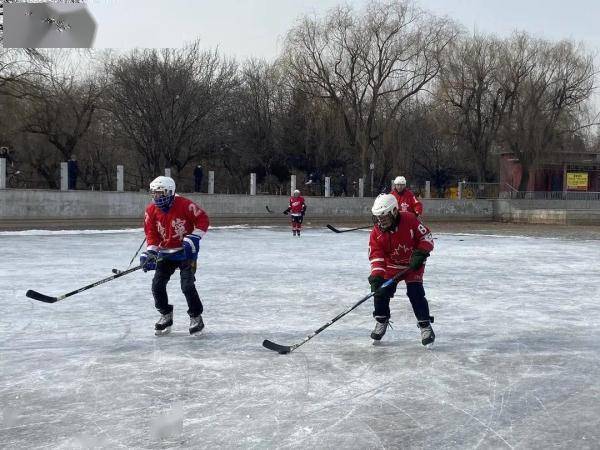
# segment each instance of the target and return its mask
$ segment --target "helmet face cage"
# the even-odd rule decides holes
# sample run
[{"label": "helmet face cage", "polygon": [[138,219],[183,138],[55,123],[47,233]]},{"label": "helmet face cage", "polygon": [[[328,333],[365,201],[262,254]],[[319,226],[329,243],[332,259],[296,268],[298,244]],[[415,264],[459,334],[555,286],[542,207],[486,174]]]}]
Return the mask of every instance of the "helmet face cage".
[{"label": "helmet face cage", "polygon": [[402,176],[397,176],[393,181],[394,188],[399,192],[400,192],[405,189],[407,184],[406,182],[406,178]]},{"label": "helmet face cage", "polygon": [[372,217],[374,224],[378,225],[382,230],[386,231],[390,231],[394,229],[397,224],[397,220],[398,216],[396,207],[393,211],[378,216],[374,215]]},{"label": "helmet face cage", "polygon": [[175,182],[171,177],[159,176],[150,183],[150,193],[155,205],[165,212],[169,209],[175,196]]},{"label": "helmet face cage", "polygon": [[169,208],[173,200],[174,196],[171,192],[165,189],[158,189],[150,191],[154,204],[158,207],[162,209]]}]

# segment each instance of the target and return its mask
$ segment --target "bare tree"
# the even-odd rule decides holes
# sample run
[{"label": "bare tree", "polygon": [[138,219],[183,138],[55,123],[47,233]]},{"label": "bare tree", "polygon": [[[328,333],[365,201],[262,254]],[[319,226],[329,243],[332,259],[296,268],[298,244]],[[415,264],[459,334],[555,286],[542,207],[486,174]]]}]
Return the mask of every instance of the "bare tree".
[{"label": "bare tree", "polygon": [[151,175],[160,173],[165,164],[179,172],[192,160],[199,157],[208,135],[214,131],[227,105],[226,98],[237,84],[235,63],[222,59],[216,51],[201,51],[197,42],[183,49],[141,50],[108,62],[108,70],[111,75],[111,94],[109,107],[138,152],[143,158],[142,162]]},{"label": "bare tree", "polygon": [[[364,175],[376,150],[374,143],[380,136],[380,132],[390,124],[403,102],[420,92],[438,73],[442,60],[442,53],[455,36],[455,30],[447,20],[436,18],[403,1],[381,2],[372,0],[361,14],[356,14],[350,6],[338,7],[322,20],[306,17],[287,34],[284,58],[292,81],[313,96],[332,103],[343,118],[349,144],[357,149]],[[377,128],[375,124],[378,108],[385,104],[387,108],[386,122]]]},{"label": "bare tree", "polygon": [[[106,79],[101,73],[91,74],[81,80],[79,68],[73,63],[69,64],[64,57],[55,54],[47,57],[41,71],[19,82],[17,87],[12,89],[25,103],[25,114],[22,127],[23,132],[42,135],[57,149],[63,160],[69,159],[76,151],[78,145],[90,127],[106,88]],[[30,162],[40,175],[44,177],[50,185],[54,185],[54,170],[49,166],[49,159],[32,153]]]},{"label": "bare tree", "polygon": [[502,140],[518,159],[522,168],[522,175],[519,187],[520,192],[527,190],[531,170],[539,160],[558,139],[562,135],[573,133],[577,128],[587,125],[580,123],[582,109],[593,91],[595,74],[592,56],[586,53],[584,49],[567,40],[554,43],[532,38],[522,32],[513,36],[507,43],[505,57],[502,62],[502,87],[509,97],[506,109],[506,120],[502,122],[501,133]]},{"label": "bare tree", "polygon": [[447,59],[440,72],[437,96],[446,107],[449,115],[450,132],[466,144],[469,150],[479,182],[487,182],[488,162],[491,151],[497,140],[499,128],[504,116],[510,93],[504,90],[498,76],[498,72],[502,63],[502,43],[494,37],[476,36],[459,39],[447,54]]}]

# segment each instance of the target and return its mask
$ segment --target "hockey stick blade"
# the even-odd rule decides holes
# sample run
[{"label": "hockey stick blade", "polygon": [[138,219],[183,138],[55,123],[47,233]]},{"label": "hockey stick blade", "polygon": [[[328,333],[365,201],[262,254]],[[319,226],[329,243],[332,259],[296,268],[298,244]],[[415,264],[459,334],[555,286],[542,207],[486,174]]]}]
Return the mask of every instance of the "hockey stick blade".
[{"label": "hockey stick blade", "polygon": [[372,225],[365,226],[361,227],[353,228],[345,230],[340,230],[336,228],[329,224],[327,224],[326,227],[330,230],[336,233],[344,233],[359,230],[370,228],[372,228]]},{"label": "hockey stick blade", "polygon": [[29,290],[26,292],[26,296],[35,300],[36,300],[47,303],[54,303],[58,301],[58,297],[52,297],[45,295],[33,290]]},{"label": "hockey stick blade", "polygon": [[266,205],[266,209],[270,214],[274,214],[274,212],[270,209],[268,205]]},{"label": "hockey stick blade", "polygon": [[266,348],[270,350],[278,352],[280,354],[287,354],[291,352],[292,348],[288,346],[284,346],[273,342],[268,340],[264,340],[262,345]]},{"label": "hockey stick blade", "polygon": [[327,224],[327,228],[336,233],[341,233],[341,231],[329,224]]}]

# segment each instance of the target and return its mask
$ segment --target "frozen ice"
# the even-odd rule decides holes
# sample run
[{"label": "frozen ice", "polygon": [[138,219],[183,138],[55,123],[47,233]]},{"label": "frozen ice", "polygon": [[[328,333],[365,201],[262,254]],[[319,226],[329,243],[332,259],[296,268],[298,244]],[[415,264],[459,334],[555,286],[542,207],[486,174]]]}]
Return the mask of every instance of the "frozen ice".
[{"label": "frozen ice", "polygon": [[27,288],[56,296],[110,275],[112,267],[124,268],[143,239],[142,231],[61,233],[36,232],[0,233],[3,252],[0,265],[0,448],[405,448],[599,448],[600,444],[600,297],[599,244],[593,240],[472,234],[436,233],[436,247],[427,265],[425,287],[435,320],[436,344],[432,350],[423,349],[409,303],[401,287],[392,303],[393,327],[376,347],[369,338],[373,323],[369,301],[289,355],[279,355],[260,346],[265,338],[284,344],[294,344],[368,293],[367,231],[337,235],[325,229],[307,229],[301,238],[293,238],[288,228],[224,228],[211,230],[202,242],[197,285],[204,303],[206,328],[200,337],[189,337],[185,305],[176,274],[168,289],[176,311],[172,335],[155,338],[152,327],[157,318],[150,291],[151,273],[137,272],[51,305],[25,298]]}]

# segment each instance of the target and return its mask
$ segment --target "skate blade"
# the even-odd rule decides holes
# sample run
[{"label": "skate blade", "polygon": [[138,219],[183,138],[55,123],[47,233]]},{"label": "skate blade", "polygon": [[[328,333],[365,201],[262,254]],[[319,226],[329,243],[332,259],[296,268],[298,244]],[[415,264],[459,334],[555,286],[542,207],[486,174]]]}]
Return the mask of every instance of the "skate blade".
[{"label": "skate blade", "polygon": [[426,350],[433,350],[434,344],[434,342],[427,344],[424,346]]},{"label": "skate blade", "polygon": [[201,330],[199,330],[194,332],[190,332],[190,337],[197,337],[202,335],[202,333],[203,329]]},{"label": "skate blade", "polygon": [[164,336],[170,333],[171,331],[171,327],[168,327],[163,330],[155,330],[155,336]]}]

